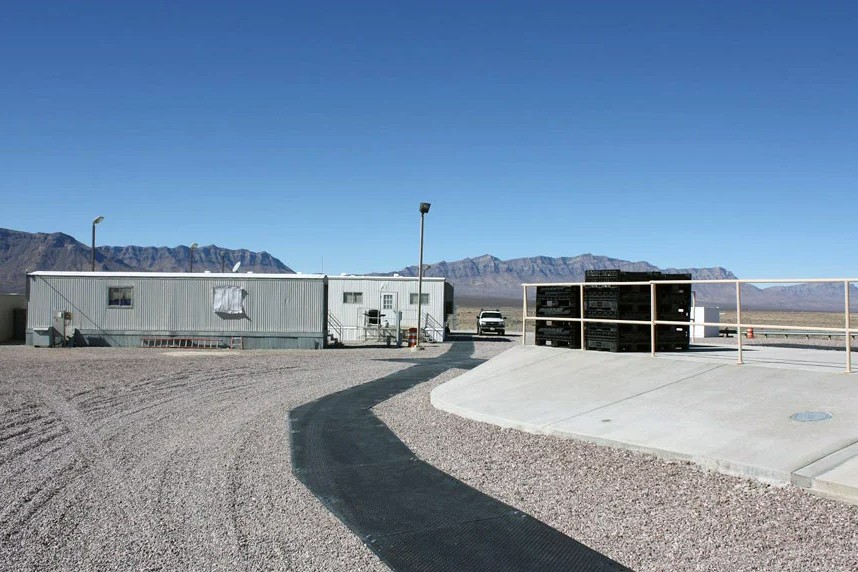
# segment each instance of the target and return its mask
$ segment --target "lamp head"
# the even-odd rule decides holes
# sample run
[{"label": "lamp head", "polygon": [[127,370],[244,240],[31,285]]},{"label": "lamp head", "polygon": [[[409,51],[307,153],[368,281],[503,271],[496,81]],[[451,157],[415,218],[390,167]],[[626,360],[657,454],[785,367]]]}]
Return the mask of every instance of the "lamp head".
[{"label": "lamp head", "polygon": [[94,225],[98,224],[104,220],[104,216],[97,216],[93,221],[93,225]]},{"label": "lamp head", "polygon": [[198,246],[198,244],[196,243],[192,243],[194,244],[190,245],[190,249],[192,249],[192,250],[197,248]]},{"label": "lamp head", "polygon": [[420,204],[419,210],[421,214],[425,214],[429,212],[430,208],[430,203],[422,202]]}]

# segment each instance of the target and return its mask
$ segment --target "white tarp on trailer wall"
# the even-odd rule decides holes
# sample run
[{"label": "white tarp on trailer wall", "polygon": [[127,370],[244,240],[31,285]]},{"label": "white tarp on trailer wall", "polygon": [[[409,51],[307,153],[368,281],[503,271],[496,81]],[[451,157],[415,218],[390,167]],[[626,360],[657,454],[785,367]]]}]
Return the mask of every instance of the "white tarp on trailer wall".
[{"label": "white tarp on trailer wall", "polygon": [[243,289],[237,286],[215,286],[213,289],[213,308],[214,312],[236,315],[241,315],[245,313],[243,305]]}]

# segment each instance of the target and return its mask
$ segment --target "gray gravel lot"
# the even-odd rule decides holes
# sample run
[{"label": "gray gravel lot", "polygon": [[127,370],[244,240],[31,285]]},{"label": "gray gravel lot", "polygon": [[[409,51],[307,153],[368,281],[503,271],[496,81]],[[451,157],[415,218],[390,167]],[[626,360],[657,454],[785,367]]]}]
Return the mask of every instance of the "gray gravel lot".
[{"label": "gray gravel lot", "polygon": [[[383,565],[291,475],[286,414],[291,408],[320,396],[409,367],[411,359],[438,356],[447,346],[429,346],[425,352],[383,348],[318,351],[164,352],[158,350],[94,349],[54,350],[0,346],[0,570],[387,570]],[[463,372],[453,371],[377,407],[384,420],[424,459],[473,486],[523,510],[637,570],[858,570],[858,509],[788,488],[770,487],[632,453],[502,429],[461,419],[433,409],[427,400],[430,388]],[[513,345],[494,338],[476,343],[477,357],[487,358]]]},{"label": "gray gravel lot", "polygon": [[[55,350],[0,346],[0,524],[0,570],[384,570],[388,569],[292,476],[286,415],[290,408],[334,391],[381,376],[410,365],[384,360],[397,357],[414,359],[407,349],[345,349],[341,350],[193,353],[165,353],[158,350],[93,349]],[[443,350],[434,347],[422,353],[430,358]]]}]

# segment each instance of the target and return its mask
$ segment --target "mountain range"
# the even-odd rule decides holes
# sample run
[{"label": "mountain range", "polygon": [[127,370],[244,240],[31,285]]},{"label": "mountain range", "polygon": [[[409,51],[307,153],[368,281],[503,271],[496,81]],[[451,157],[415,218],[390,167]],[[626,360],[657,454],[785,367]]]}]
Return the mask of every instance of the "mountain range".
[{"label": "mountain range", "polygon": [[[455,286],[457,302],[502,304],[505,300],[521,300],[523,284],[549,282],[584,282],[586,270],[617,269],[628,271],[656,271],[689,274],[696,280],[738,279],[736,275],[723,267],[685,268],[660,268],[644,261],[636,262],[590,254],[556,258],[541,256],[504,260],[488,254],[482,256],[451,262],[444,261],[429,265],[423,276],[444,276]],[[825,283],[778,286],[762,288],[749,284],[741,285],[742,308],[755,309],[824,311],[843,311],[844,298],[843,285]],[[727,309],[736,307],[736,290],[734,284],[699,284],[694,286],[696,304],[717,306]],[[394,272],[386,272],[381,275],[417,276],[417,266],[413,265]],[[854,306],[858,305],[858,288],[851,286],[850,291]],[[536,295],[531,287],[530,296]]]},{"label": "mountain range", "polygon": [[[68,235],[61,233],[30,233],[0,228],[0,292],[24,292],[27,272],[36,270],[87,271],[92,268],[92,249]],[[138,272],[185,272],[191,270],[191,249],[187,246],[169,247],[111,246],[98,246],[95,252],[95,271]],[[259,273],[294,273],[291,269],[267,252],[254,252],[243,249],[235,250],[210,245],[197,247],[193,253],[193,270],[219,272],[223,269],[229,272],[236,263],[241,262],[241,270]]]},{"label": "mountain range", "polygon": [[[636,262],[590,254],[556,258],[541,256],[504,260],[487,255],[450,262],[443,261],[429,265],[424,276],[445,276],[454,286],[458,303],[510,304],[521,300],[523,283],[584,281],[585,270],[614,268],[630,271],[661,271],[673,273],[690,273],[694,279],[736,279],[735,275],[724,267],[663,269],[643,261]],[[241,262],[241,270],[257,273],[293,273],[292,269],[268,253],[229,249],[209,245],[196,248],[192,253],[189,247],[100,246],[96,248],[96,271],[139,272],[190,272],[192,255],[194,271],[229,272],[235,263]],[[0,228],[0,292],[24,292],[26,272],[38,270],[86,271],[92,267],[92,249],[64,233],[31,233]],[[743,307],[757,309],[794,309],[825,311],[842,311],[844,295],[842,284],[802,284],[791,286],[775,286],[763,289],[750,285],[742,285]],[[735,307],[735,287],[730,284],[694,285],[697,305],[715,305],[725,308]],[[379,275],[417,276],[417,266],[410,266],[396,271],[373,273]],[[858,288],[852,286],[851,296],[858,304]]]}]

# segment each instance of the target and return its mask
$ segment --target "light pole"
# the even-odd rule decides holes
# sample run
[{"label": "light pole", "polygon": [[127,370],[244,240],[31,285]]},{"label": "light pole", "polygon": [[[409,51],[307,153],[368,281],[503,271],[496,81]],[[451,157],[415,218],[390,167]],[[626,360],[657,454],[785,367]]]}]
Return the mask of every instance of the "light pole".
[{"label": "light pole", "polygon": [[193,243],[190,247],[190,273],[193,273],[194,252],[198,245],[197,243]]},{"label": "light pole", "polygon": [[424,228],[424,218],[430,209],[430,203],[420,202],[419,211],[421,215],[420,234],[420,247],[419,254],[418,277],[418,297],[417,320],[417,337],[415,343],[415,349],[422,349],[419,344],[420,340],[421,332],[422,293],[423,265],[423,250]]},{"label": "light pole", "polygon": [[104,220],[104,216],[97,216],[92,222],[92,250],[91,267],[91,271],[94,272],[95,270],[95,261],[96,253],[95,249],[96,243],[96,225]]},{"label": "light pole", "polygon": [[222,250],[220,253],[221,263],[221,273],[224,273],[225,271],[225,254]]}]

